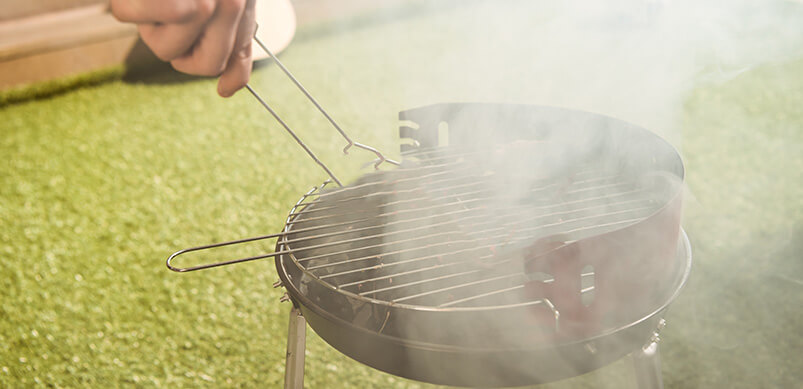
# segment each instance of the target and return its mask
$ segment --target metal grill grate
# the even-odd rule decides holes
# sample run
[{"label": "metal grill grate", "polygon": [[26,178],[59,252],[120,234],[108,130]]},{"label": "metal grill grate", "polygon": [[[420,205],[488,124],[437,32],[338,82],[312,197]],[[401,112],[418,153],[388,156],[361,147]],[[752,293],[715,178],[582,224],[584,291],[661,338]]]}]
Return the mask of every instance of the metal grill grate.
[{"label": "metal grill grate", "polygon": [[[547,284],[551,275],[527,273],[516,248],[541,238],[558,234],[568,241],[602,233],[643,220],[660,207],[645,181],[614,168],[589,164],[540,176],[537,169],[523,174],[500,173],[486,162],[471,155],[451,153],[440,149],[416,155],[420,163],[390,171],[368,175],[352,186],[327,192],[310,193],[291,213],[283,244],[309,275],[332,286],[370,299],[430,307],[472,307],[550,304],[548,300],[526,294],[525,285],[536,277]],[[594,272],[582,273],[583,280],[593,280]],[[580,291],[587,294],[594,290],[593,282]]]}]

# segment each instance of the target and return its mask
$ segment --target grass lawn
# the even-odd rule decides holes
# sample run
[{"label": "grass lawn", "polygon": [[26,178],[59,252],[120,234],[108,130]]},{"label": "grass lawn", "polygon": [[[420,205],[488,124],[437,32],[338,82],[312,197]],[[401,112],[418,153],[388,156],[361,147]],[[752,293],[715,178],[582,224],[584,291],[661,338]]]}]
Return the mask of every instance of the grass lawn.
[{"label": "grass lawn", "polygon": [[[167,271],[163,262],[168,253],[187,246],[278,232],[289,209],[301,194],[326,177],[245,91],[225,101],[214,94],[214,82],[165,74],[109,80],[43,98],[16,102],[0,108],[0,387],[56,386],[61,387],[155,386],[162,387],[279,387],[283,378],[288,305],[277,302],[282,292],[270,286],[277,277],[271,260],[182,275]],[[726,82],[697,85],[682,96],[673,138],[687,162],[688,194],[684,225],[692,239],[695,261],[689,285],[670,311],[661,346],[667,388],[729,388],[792,387],[802,381],[803,304],[803,60],[756,67]],[[431,40],[425,26],[442,24],[442,42],[466,49],[457,39],[463,29],[453,21],[465,11],[447,9],[430,14],[412,8],[404,17],[373,24],[361,19],[346,24],[314,26],[302,31],[282,59],[359,141],[396,153],[396,113],[403,109],[439,101],[472,100],[550,103],[530,81],[520,79],[521,63],[508,74],[482,73],[482,66],[469,84],[447,70],[455,63],[435,48],[421,48],[420,56],[375,43],[374,36],[407,37],[411,47]],[[338,154],[343,143],[275,67],[267,65],[255,72],[253,82],[333,169],[350,180],[361,173],[359,165],[371,158],[357,151],[345,159]],[[306,383],[308,387],[429,387],[423,384],[380,373],[345,357],[308,331]],[[633,376],[628,360],[581,377],[545,386],[550,388],[631,387]],[[483,54],[500,57],[510,48],[486,42]],[[516,85],[513,91],[485,93],[481,87],[495,84]],[[431,90],[433,83],[409,81],[438,78],[455,88]],[[552,104],[574,106],[562,100]]]}]

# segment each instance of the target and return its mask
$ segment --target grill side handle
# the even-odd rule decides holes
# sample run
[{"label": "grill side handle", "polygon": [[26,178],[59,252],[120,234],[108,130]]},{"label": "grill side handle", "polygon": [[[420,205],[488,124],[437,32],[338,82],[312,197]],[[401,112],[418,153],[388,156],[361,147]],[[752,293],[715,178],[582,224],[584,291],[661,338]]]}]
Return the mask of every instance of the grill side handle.
[{"label": "grill side handle", "polygon": [[[280,250],[272,253],[206,264],[187,267],[178,267],[173,265],[174,258],[192,252],[208,250],[223,247],[249,243],[276,238],[278,239],[276,247],[279,247],[278,243],[287,236],[287,230],[279,233],[247,238],[232,241],[205,245],[180,250],[170,255],[166,261],[166,265],[170,270],[181,273],[207,269],[217,267],[262,259],[275,257],[281,255],[288,254],[290,250]],[[305,200],[318,191],[323,189],[332,182],[326,179],[320,186],[315,186],[303,195],[291,210],[286,223],[290,223],[297,209]]]},{"label": "grill side handle", "polygon": [[284,233],[273,234],[236,240],[227,242],[223,242],[189,248],[180,250],[172,254],[166,261],[166,265],[170,270],[181,273],[207,269],[217,267],[273,257],[288,253],[283,251],[236,259],[187,267],[178,267],[173,264],[174,259],[179,256],[192,252],[208,250],[223,247],[249,243],[268,239],[285,237]]}]

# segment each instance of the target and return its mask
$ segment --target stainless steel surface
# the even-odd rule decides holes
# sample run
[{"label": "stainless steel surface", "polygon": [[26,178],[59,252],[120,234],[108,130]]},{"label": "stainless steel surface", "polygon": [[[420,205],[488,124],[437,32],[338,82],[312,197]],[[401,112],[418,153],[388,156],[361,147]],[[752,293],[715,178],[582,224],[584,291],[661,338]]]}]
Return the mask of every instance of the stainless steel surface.
[{"label": "stainless steel surface", "polygon": [[289,318],[287,346],[284,389],[299,389],[303,388],[304,384],[305,352],[306,342],[306,321],[300,310],[295,306],[290,309]]}]

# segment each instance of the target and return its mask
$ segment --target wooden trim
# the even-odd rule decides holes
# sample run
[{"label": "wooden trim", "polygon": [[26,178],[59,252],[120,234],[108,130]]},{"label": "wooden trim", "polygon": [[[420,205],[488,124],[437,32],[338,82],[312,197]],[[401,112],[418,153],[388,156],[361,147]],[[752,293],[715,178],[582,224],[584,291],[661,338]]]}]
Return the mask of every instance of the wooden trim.
[{"label": "wooden trim", "polygon": [[0,61],[6,61],[22,57],[34,55],[107,40],[111,40],[126,36],[136,35],[136,26],[117,22],[107,11],[107,5],[95,5],[82,8],[0,23]]},{"label": "wooden trim", "polygon": [[39,52],[34,54],[9,60],[0,61],[0,90],[14,88],[19,86],[61,78],[119,65],[126,62],[132,49],[136,45],[138,38],[134,35],[95,42],[88,42],[76,47]]},{"label": "wooden trim", "polygon": [[96,4],[88,6],[52,13],[0,22],[0,89],[7,89],[33,83],[75,75],[124,63],[137,40],[136,26],[120,23],[110,15],[106,4]]},{"label": "wooden trim", "polygon": [[103,4],[108,3],[108,0],[2,0],[2,11],[0,14],[0,22],[10,20],[15,20],[48,13],[53,13],[88,6],[94,4]]}]

